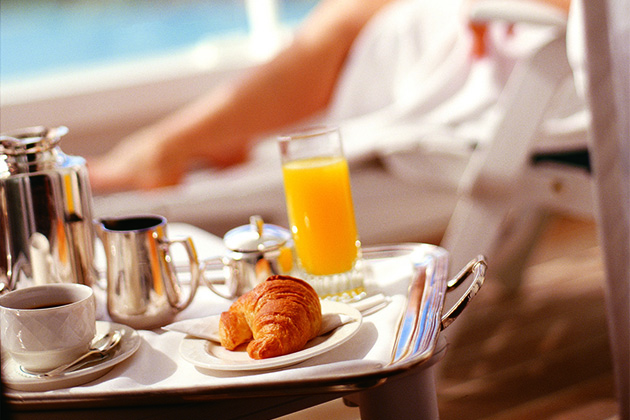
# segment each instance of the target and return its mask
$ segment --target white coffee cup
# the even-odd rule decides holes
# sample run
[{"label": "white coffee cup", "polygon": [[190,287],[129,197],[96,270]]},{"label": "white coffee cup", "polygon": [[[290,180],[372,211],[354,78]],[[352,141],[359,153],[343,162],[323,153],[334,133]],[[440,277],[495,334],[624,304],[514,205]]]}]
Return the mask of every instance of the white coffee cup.
[{"label": "white coffee cup", "polygon": [[0,340],[3,349],[25,369],[36,372],[46,371],[72,361],[88,350],[95,335],[95,301],[93,290],[88,286],[80,284],[67,284],[63,283],[29,287],[13,291],[0,297]]}]

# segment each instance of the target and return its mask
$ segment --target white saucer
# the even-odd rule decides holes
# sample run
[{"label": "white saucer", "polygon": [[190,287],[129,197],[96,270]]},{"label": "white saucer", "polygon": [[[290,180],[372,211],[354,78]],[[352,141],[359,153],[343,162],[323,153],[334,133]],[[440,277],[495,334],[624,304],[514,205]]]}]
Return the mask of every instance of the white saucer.
[{"label": "white saucer", "polygon": [[125,325],[102,321],[96,321],[96,335],[104,334],[111,330],[120,330],[123,334],[120,344],[116,347],[111,355],[104,360],[55,377],[38,377],[23,370],[20,365],[10,357],[3,360],[2,371],[4,384],[10,389],[22,391],[44,391],[75,386],[92,381],[106,374],[115,366],[135,353],[141,342],[141,337],[135,330]]},{"label": "white saucer", "polygon": [[331,350],[347,341],[358,332],[362,321],[362,315],[358,310],[349,305],[343,303],[323,300],[322,305],[322,314],[342,314],[352,317],[355,321],[344,324],[326,335],[317,337],[308,342],[304,350],[282,356],[259,360],[251,359],[244,349],[230,351],[224,348],[220,344],[210,341],[189,336],[185,337],[181,343],[179,350],[182,357],[189,362],[198,367],[215,370],[230,371],[248,371],[265,370],[293,365]]}]

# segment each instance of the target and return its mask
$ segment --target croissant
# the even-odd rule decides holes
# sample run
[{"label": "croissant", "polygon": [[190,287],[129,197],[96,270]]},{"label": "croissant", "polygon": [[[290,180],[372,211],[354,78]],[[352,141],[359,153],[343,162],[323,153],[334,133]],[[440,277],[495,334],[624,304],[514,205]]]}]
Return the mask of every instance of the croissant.
[{"label": "croissant", "polygon": [[233,350],[240,345],[249,341],[247,351],[252,359],[264,359],[288,354],[303,349],[307,342],[318,335],[321,327],[322,317],[320,300],[314,289],[305,281],[288,276],[274,275],[259,284],[249,292],[243,295],[232,304],[228,311],[221,313],[219,331],[221,345],[229,350]]}]

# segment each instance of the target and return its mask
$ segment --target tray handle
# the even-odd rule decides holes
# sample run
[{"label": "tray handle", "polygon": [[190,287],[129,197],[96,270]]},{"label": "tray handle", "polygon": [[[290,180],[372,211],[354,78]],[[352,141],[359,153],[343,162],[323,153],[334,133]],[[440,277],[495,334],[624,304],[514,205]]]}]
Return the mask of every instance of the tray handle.
[{"label": "tray handle", "polygon": [[447,282],[447,293],[453,291],[465,281],[469,276],[474,275],[472,282],[466,291],[462,296],[447,312],[442,315],[441,324],[442,330],[448,327],[458,317],[468,304],[475,296],[482,286],[485,279],[485,275],[487,268],[487,263],[484,255],[479,255],[470,261],[460,272]]}]

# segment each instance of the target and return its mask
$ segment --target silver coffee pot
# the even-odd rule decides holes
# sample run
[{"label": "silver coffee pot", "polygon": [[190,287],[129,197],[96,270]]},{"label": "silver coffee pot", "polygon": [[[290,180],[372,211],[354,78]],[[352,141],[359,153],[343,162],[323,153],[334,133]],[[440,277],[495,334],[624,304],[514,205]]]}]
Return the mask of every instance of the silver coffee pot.
[{"label": "silver coffee pot", "polygon": [[69,132],[66,127],[61,126],[56,128],[32,127],[0,134],[0,293],[25,285],[58,282],[68,282],[92,285],[97,277],[94,267],[94,232],[92,218],[92,197],[84,158],[64,154],[59,147],[60,138]]}]

